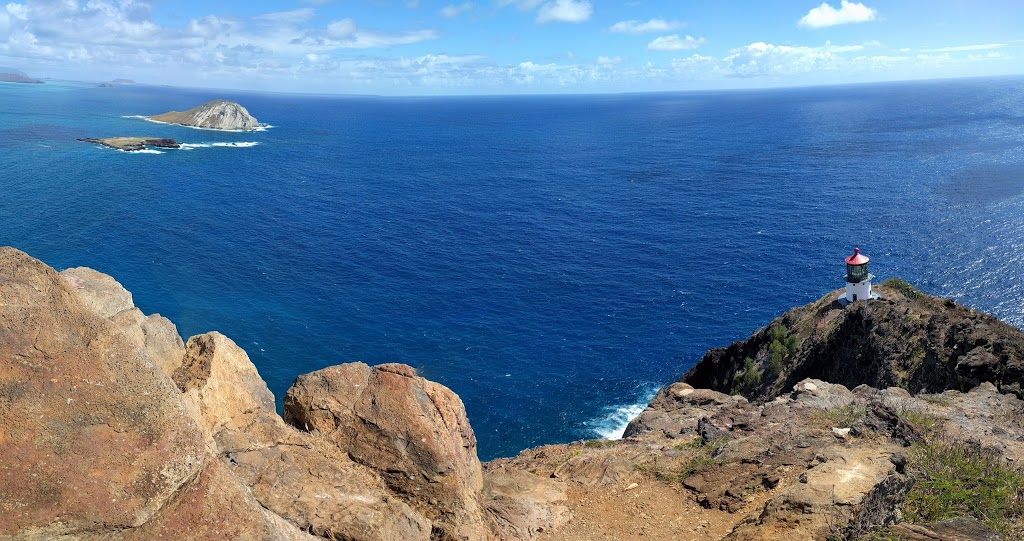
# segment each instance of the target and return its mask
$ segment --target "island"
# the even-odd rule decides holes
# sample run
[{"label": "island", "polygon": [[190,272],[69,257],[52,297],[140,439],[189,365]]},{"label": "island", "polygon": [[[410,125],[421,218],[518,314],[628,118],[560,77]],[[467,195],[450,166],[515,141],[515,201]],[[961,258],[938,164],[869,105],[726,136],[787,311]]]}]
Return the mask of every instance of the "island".
[{"label": "island", "polygon": [[137,86],[139,83],[129,79],[118,78],[107,82],[100,83],[98,86],[101,88],[110,88],[118,86]]},{"label": "island", "polygon": [[35,84],[42,84],[45,82],[34,78],[33,78],[20,71],[9,68],[0,68],[0,82],[24,83]]},{"label": "island", "polygon": [[251,115],[246,108],[235,102],[217,99],[183,112],[174,111],[154,116],[142,117],[152,121],[180,125],[189,127],[233,131],[255,131],[265,127],[258,120]]},{"label": "island", "polygon": [[127,152],[144,150],[150,147],[179,149],[181,145],[176,140],[167,138],[143,137],[113,137],[109,138],[81,138],[77,140],[97,144]]}]

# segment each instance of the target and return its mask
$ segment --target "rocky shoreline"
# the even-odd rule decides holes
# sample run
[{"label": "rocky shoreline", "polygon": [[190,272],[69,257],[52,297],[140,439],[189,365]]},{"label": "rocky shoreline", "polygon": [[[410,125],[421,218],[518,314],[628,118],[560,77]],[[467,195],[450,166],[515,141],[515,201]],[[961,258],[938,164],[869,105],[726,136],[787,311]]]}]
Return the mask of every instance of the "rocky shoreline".
[{"label": "rocky shoreline", "polygon": [[[277,415],[274,398],[243,350],[218,332],[181,339],[172,321],[136,309],[131,294],[109,276],[83,267],[59,272],[11,247],[0,250],[0,540],[98,539],[416,540],[769,539],[1019,539],[1024,529],[1024,475],[1024,408],[1014,370],[1022,361],[1015,346],[1024,334],[974,311],[900,287],[881,288],[888,298],[834,312],[828,299],[791,311],[743,342],[712,352],[682,381],[664,387],[619,441],[598,440],[528,449],[516,457],[480,464],[474,434],[458,395],[403,365],[342,364],[300,376],[285,397],[284,417]],[[989,461],[981,476],[1005,505],[998,517],[967,505],[982,497],[965,496],[950,517],[921,511],[932,475],[928,462],[946,451]],[[827,383],[830,357],[862,363],[861,379],[917,385],[918,395],[896,386]],[[839,371],[841,382],[852,384],[852,375]],[[938,376],[916,375],[913,365]]]}]

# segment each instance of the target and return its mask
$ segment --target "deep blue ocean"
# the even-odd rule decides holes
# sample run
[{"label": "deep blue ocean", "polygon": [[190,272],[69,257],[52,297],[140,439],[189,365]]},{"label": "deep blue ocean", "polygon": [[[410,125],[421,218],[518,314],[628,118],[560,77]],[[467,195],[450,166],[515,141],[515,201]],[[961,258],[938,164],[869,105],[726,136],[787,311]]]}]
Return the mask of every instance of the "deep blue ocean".
[{"label": "deep blue ocean", "polygon": [[[112,275],[132,292],[140,309],[172,318],[183,336],[219,329],[246,349],[279,400],[297,375],[341,362],[405,362],[456,391],[466,404],[484,459],[511,455],[528,446],[613,434],[661,386],[678,378],[709,349],[742,339],[784,311],[843,286],[843,258],[861,246],[880,280],[898,275],[932,294],[946,296],[1024,326],[1024,78],[1004,78],[755,91],[579,96],[411,98],[303,96],[151,87],[97,88],[93,85],[53,82],[43,85],[0,84],[0,245],[13,245],[59,269],[82,264]],[[239,101],[271,129],[253,133],[226,133],[155,124],[129,117],[190,108],[215,97]],[[200,146],[154,154],[125,153],[75,141],[77,137],[161,136]]]}]

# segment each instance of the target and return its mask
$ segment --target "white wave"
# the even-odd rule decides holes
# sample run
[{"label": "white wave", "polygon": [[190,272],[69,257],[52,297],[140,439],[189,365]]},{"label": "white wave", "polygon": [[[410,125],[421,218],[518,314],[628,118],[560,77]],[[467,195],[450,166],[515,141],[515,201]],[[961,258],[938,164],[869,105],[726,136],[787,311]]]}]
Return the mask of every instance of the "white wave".
[{"label": "white wave", "polygon": [[164,154],[164,152],[162,151],[151,149],[146,148],[146,149],[127,151],[129,150],[117,149],[118,151],[133,154]]},{"label": "white wave", "polygon": [[611,440],[621,439],[629,422],[643,412],[647,405],[656,393],[658,389],[648,389],[641,400],[636,403],[610,406],[603,409],[602,416],[590,422],[592,432],[601,438]]},{"label": "white wave", "polygon": [[231,147],[244,148],[256,146],[260,143],[256,142],[219,142],[217,143],[212,143],[211,147],[212,146],[219,147]]},{"label": "white wave", "polygon": [[208,148],[212,146],[211,144],[200,143],[196,144],[185,143],[181,143],[179,148],[185,150],[192,150],[196,148]]}]

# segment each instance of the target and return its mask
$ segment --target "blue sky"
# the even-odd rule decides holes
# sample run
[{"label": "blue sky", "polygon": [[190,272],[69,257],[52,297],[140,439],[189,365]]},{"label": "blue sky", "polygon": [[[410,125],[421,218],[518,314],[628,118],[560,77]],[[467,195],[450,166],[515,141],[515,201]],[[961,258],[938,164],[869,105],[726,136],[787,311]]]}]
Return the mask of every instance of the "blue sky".
[{"label": "blue sky", "polygon": [[156,84],[321,93],[407,95],[621,92],[791,86],[1024,73],[1024,1],[944,0],[717,1],[583,0],[348,0],[234,1],[158,0],[14,0],[0,6],[0,64],[17,67],[33,76],[99,81],[120,77]]}]

